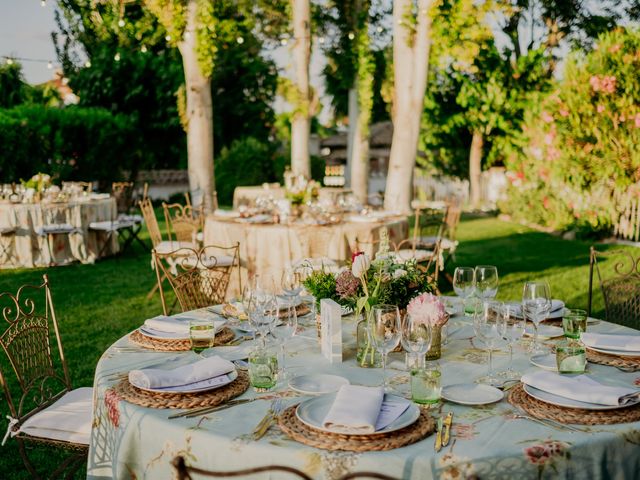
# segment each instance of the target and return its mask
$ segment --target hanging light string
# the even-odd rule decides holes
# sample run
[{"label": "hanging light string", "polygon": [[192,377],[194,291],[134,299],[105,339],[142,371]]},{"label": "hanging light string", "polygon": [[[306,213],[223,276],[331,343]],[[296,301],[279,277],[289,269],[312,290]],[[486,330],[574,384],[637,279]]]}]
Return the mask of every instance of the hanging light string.
[{"label": "hanging light string", "polygon": [[5,62],[8,66],[16,62],[46,63],[48,69],[53,69],[54,66],[56,66],[52,60],[28,58],[9,55],[2,55],[0,58],[4,59]]}]

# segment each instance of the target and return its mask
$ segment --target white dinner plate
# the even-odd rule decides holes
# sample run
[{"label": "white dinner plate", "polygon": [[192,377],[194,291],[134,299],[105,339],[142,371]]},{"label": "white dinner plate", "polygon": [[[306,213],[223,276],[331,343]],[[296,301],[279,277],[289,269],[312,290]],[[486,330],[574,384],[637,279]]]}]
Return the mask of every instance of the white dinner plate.
[{"label": "white dinner plate", "polygon": [[232,372],[224,375],[225,378],[223,382],[218,383],[218,379],[223,376],[216,377],[180,386],[156,388],[148,388],[132,383],[135,387],[145,391],[167,393],[196,393],[216,389],[224,386],[235,380],[238,376],[237,370],[233,370]]},{"label": "white dinner plate", "polygon": [[442,398],[451,402],[466,405],[482,405],[494,403],[500,401],[504,395],[502,391],[494,387],[484,384],[466,383],[444,386],[441,394]]},{"label": "white dinner plate", "polygon": [[[299,404],[296,410],[296,415],[299,420],[314,429],[330,433],[337,433],[334,431],[323,426],[323,423],[337,395],[333,393],[307,400]],[[411,403],[401,416],[384,428],[375,432],[367,434],[358,433],[358,435],[373,435],[389,433],[403,428],[414,423],[420,417],[420,411],[416,404]],[[401,401],[406,401],[404,398],[398,397]],[[390,396],[396,397],[394,394]]]},{"label": "white dinner plate", "polygon": [[[152,338],[168,340],[185,340],[190,338],[189,334],[171,332],[167,332],[162,330],[159,330],[143,325],[138,329],[142,334],[148,337]],[[214,320],[215,333],[217,333],[226,325],[226,320]],[[188,321],[185,317],[185,322],[189,322]]]},{"label": "white dinner plate", "polygon": [[[538,337],[541,339],[547,339],[559,337],[563,336],[564,334],[563,328],[549,325],[540,324],[538,327]],[[525,333],[525,336],[534,336],[534,327],[531,323],[527,322]]]},{"label": "white dinner plate", "polygon": [[294,377],[290,380],[289,385],[292,389],[301,393],[315,395],[331,393],[338,391],[342,385],[349,385],[350,381],[345,378],[340,376],[327,374],[311,374]]},{"label": "white dinner plate", "polygon": [[557,372],[557,367],[556,356],[553,354],[539,354],[541,355],[536,355],[530,358],[530,362],[534,365],[545,370]]},{"label": "white dinner plate", "polygon": [[587,348],[597,352],[603,353],[611,355],[626,357],[640,357],[640,352],[636,351],[615,350],[611,349],[606,349],[599,347],[595,347],[587,346]]},{"label": "white dinner plate", "polygon": [[624,405],[614,405],[616,406],[598,404],[583,402],[556,395],[536,388],[526,384],[524,384],[524,389],[527,394],[543,402],[558,406],[570,408],[577,408],[591,410],[609,410],[630,407],[636,405],[640,400],[631,401]]}]

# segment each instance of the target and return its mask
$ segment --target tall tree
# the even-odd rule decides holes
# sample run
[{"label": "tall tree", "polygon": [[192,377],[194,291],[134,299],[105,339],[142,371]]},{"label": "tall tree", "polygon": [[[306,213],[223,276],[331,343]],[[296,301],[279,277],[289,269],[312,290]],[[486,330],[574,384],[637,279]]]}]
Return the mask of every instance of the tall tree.
[{"label": "tall tree", "polygon": [[310,129],[311,91],[309,81],[309,67],[311,51],[311,16],[309,0],[292,0],[293,44],[292,48],[295,70],[294,86],[296,99],[291,124],[291,165],[293,173],[311,178],[309,144]]},{"label": "tall tree", "polygon": [[409,213],[412,193],[412,176],[416,158],[421,117],[427,80],[431,34],[433,0],[395,0],[393,6],[393,47],[394,99],[392,115],[394,127],[385,194],[384,208]]}]

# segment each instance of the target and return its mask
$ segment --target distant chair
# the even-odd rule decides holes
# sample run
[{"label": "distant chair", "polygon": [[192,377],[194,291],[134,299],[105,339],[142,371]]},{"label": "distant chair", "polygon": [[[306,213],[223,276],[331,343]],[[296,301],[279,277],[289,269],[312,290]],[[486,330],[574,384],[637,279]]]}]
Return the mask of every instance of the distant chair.
[{"label": "distant chair", "polygon": [[168,204],[163,202],[162,206],[164,213],[168,234],[169,240],[172,241],[191,243],[195,245],[202,239],[203,216],[201,207],[195,210],[190,204],[185,206],[178,204]]},{"label": "distant chair", "polygon": [[17,221],[14,209],[12,209],[7,212],[6,221],[0,224],[0,266],[7,265],[12,263],[17,263],[15,241],[18,230]]},{"label": "distant chair", "polygon": [[[640,330],[640,255],[627,250],[598,251],[592,246],[590,250],[590,269],[588,303],[588,315],[591,315],[593,300],[594,278],[595,272],[604,299],[605,309],[605,317],[607,321]],[[606,264],[613,267],[604,269]]]},{"label": "distant chair", "polygon": [[[419,264],[429,263],[433,258],[436,244],[441,244],[445,227],[446,211],[436,210],[424,210],[417,208],[414,213],[414,224],[412,236],[408,239],[404,240],[397,245],[396,250],[396,256],[399,261],[415,260]],[[438,265],[442,268],[444,262],[442,260]],[[422,240],[427,238],[427,242]]]},{"label": "distant chair", "polygon": [[209,245],[201,249],[183,248],[167,253],[153,252],[153,256],[160,293],[162,301],[164,314],[168,315],[170,310],[167,305],[162,285],[164,277],[168,280],[175,294],[182,311],[187,311],[223,303],[225,298],[231,275],[235,266],[240,273],[239,244],[228,247]]},{"label": "distant chair", "polygon": [[[312,477],[301,471],[293,467],[278,465],[271,465],[231,471],[212,471],[187,465],[183,456],[177,456],[171,463],[176,470],[178,480],[192,480],[191,474],[195,474],[210,477],[244,477],[261,473],[272,472],[275,479],[280,477],[275,473],[284,474],[288,474],[304,480],[311,480]],[[337,478],[337,480],[349,480],[359,478],[368,478],[380,480],[398,480],[400,479],[376,472],[351,472]]]},{"label": "distant chair", "polygon": [[118,226],[117,231],[118,237],[122,244],[120,252],[124,252],[135,239],[146,251],[149,247],[142,240],[139,236],[144,220],[143,215],[133,212],[135,207],[134,182],[112,182],[111,194],[116,201],[117,209],[117,218]]},{"label": "distant chair", "polygon": [[18,442],[19,451],[31,478],[42,478],[27,453],[35,446],[53,448],[66,452],[65,458],[53,472],[46,472],[52,479],[66,474],[65,478],[71,478],[74,472],[86,462],[92,422],[93,389],[86,387],[73,390],[64,353],[50,290],[48,276],[44,275],[42,284],[21,286],[15,295],[9,292],[0,293],[0,310],[3,319],[8,325],[0,335],[0,347],[7,361],[0,362],[0,382],[8,405],[3,414],[9,413],[9,428],[7,432]]},{"label": "distant chair", "polygon": [[[41,203],[41,216],[42,224],[34,230],[37,235],[42,238],[49,253],[49,265],[53,266],[61,264],[56,261],[54,244],[57,237],[62,236],[66,237],[70,242],[70,236],[74,234],[79,233],[80,229],[69,223],[67,217],[68,209],[66,204],[47,204]],[[43,256],[43,249],[41,244],[40,249],[41,256]]]}]

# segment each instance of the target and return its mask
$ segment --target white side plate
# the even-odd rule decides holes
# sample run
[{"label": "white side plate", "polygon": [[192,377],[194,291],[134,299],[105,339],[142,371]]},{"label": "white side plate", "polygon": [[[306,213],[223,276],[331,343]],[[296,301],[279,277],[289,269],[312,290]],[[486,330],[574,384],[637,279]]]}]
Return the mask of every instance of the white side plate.
[{"label": "white side plate", "polygon": [[327,374],[311,374],[294,377],[290,380],[289,385],[292,389],[301,393],[315,395],[331,393],[338,391],[342,385],[347,385],[351,382],[345,378],[340,376]]},{"label": "white side plate", "polygon": [[502,400],[504,395],[502,391],[494,387],[488,385],[471,383],[464,383],[462,384],[456,384],[443,387],[442,392],[442,398],[451,402],[466,405],[482,405],[494,403]]}]

